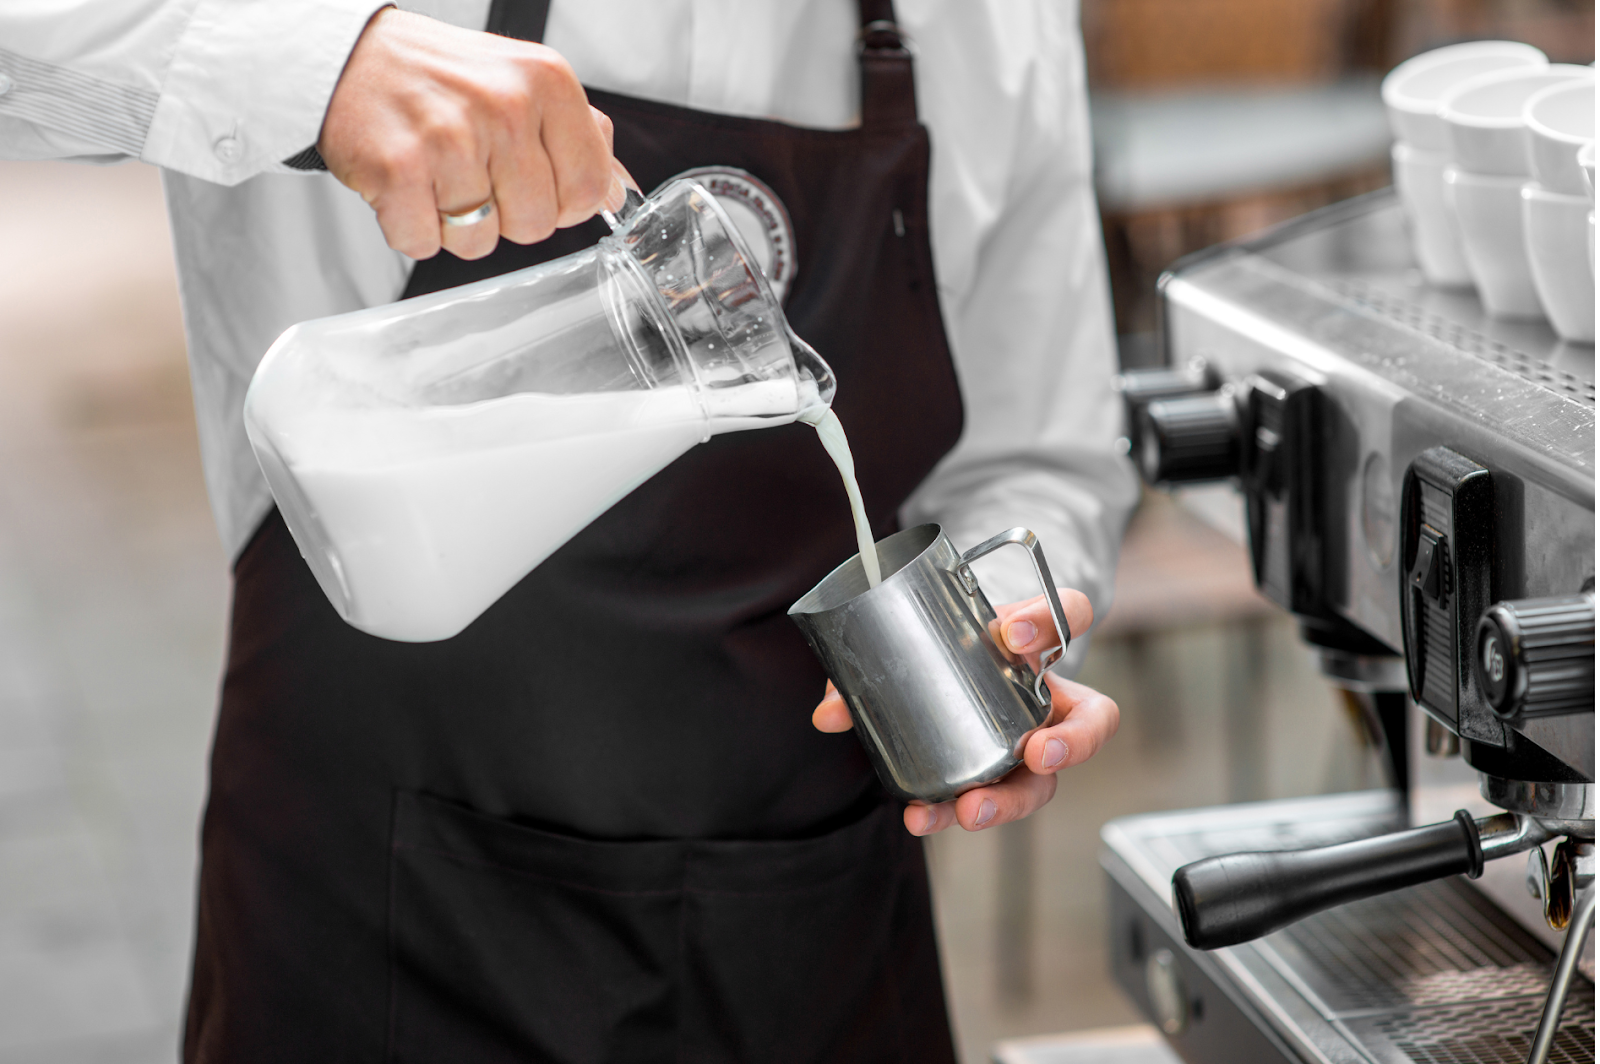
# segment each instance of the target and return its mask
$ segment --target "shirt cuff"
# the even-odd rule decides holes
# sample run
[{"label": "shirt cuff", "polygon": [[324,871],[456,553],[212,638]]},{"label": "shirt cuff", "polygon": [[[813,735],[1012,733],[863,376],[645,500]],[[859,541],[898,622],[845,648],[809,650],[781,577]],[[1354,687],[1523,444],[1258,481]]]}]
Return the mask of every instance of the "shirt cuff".
[{"label": "shirt cuff", "polygon": [[385,0],[201,0],[176,48],[140,157],[146,162],[230,186],[262,172],[289,170],[283,163],[317,141],[330,98],[357,39],[375,12],[390,4]]}]

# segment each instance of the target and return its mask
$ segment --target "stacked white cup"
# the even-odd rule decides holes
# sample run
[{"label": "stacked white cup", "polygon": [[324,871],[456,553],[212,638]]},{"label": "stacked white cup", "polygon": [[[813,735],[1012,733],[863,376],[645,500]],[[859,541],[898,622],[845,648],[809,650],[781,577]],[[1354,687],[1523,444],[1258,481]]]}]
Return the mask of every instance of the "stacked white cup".
[{"label": "stacked white cup", "polygon": [[1449,164],[1449,137],[1439,111],[1444,98],[1463,83],[1497,71],[1539,69],[1549,66],[1545,54],[1530,45],[1505,41],[1486,41],[1453,45],[1418,55],[1400,64],[1383,79],[1382,95],[1396,139],[1392,154],[1395,185],[1409,222],[1415,255],[1428,282],[1442,286],[1465,286],[1473,284],[1457,223],[1445,199],[1444,172]]},{"label": "stacked white cup", "polygon": [[[1595,131],[1595,78],[1591,75],[1547,88],[1529,98],[1521,113],[1531,180],[1521,190],[1525,244],[1539,302],[1553,327],[1564,339],[1592,343],[1595,336],[1595,301],[1592,230],[1593,205],[1592,174]],[[1579,156],[1587,150],[1590,170],[1585,171]]]},{"label": "stacked white cup", "polygon": [[1592,69],[1573,65],[1551,65],[1539,70],[1505,70],[1480,76],[1455,87],[1441,102],[1440,116],[1446,125],[1451,164],[1445,171],[1446,196],[1459,224],[1468,267],[1485,309],[1494,317],[1529,319],[1545,318],[1527,247],[1523,191],[1533,176],[1523,111],[1530,99],[1544,89],[1586,79],[1592,92]]},{"label": "stacked white cup", "polygon": [[1592,275],[1596,273],[1596,213],[1595,206],[1596,184],[1596,141],[1591,141],[1578,150],[1577,160],[1583,173],[1591,207],[1588,213],[1588,257]]}]

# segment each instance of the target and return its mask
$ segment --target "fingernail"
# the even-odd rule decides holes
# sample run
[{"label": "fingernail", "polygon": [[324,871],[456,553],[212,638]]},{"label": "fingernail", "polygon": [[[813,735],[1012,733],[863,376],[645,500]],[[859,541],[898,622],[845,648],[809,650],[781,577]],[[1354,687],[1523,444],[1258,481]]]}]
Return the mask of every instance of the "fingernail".
[{"label": "fingernail", "polygon": [[1029,645],[1036,638],[1037,630],[1033,623],[1026,621],[1017,621],[1008,626],[1007,639],[1013,649],[1019,650]]},{"label": "fingernail", "polygon": [[936,826],[938,817],[934,808],[929,807],[925,810],[924,817],[924,821],[919,833],[925,835],[932,832]]},{"label": "fingernail", "polygon": [[991,800],[986,798],[981,801],[977,817],[974,823],[974,827],[983,827],[992,820],[996,812],[996,808],[995,803]]},{"label": "fingernail", "polygon": [[1062,741],[1052,737],[1047,742],[1044,748],[1042,762],[1043,768],[1051,768],[1064,760],[1067,754],[1067,745]]}]

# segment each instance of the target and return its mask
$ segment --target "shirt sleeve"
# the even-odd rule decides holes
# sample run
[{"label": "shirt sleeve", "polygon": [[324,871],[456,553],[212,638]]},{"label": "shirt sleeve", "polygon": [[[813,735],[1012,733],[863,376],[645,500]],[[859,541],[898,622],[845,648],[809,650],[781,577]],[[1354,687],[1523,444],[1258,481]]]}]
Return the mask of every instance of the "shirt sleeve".
[{"label": "shirt sleeve", "polygon": [[316,142],[329,99],[357,38],[384,0],[7,0],[0,16],[0,157],[11,159],[73,158],[98,161],[133,158],[224,185],[233,185],[261,172],[293,172],[282,163]]},{"label": "shirt sleeve", "polygon": [[[1123,430],[1120,402],[1111,388],[1117,364],[1104,256],[1094,194],[1081,44],[1069,5],[1039,4],[1032,27],[1014,20],[993,43],[995,66],[1022,97],[1013,128],[1002,132],[976,126],[969,136],[991,138],[965,172],[955,172],[950,141],[945,139],[946,169],[939,169],[941,117],[947,119],[949,137],[963,135],[959,125],[1006,111],[999,107],[969,109],[964,102],[929,108],[935,152],[934,195],[970,195],[985,183],[996,191],[970,277],[941,278],[943,309],[966,405],[963,438],[902,508],[905,524],[938,521],[963,551],[1012,526],[1029,527],[1039,536],[1057,584],[1087,593],[1100,617],[1109,609],[1118,545],[1138,490],[1131,464],[1117,449]],[[1008,546],[974,567],[990,601],[1000,603],[1033,597],[1041,591],[1025,552]],[[1064,668],[1075,671],[1088,647],[1076,640]],[[1032,54],[1032,63],[1007,70],[1005,55]],[[984,48],[976,31],[963,35],[962,49]],[[938,39],[930,32],[929,53]]]}]

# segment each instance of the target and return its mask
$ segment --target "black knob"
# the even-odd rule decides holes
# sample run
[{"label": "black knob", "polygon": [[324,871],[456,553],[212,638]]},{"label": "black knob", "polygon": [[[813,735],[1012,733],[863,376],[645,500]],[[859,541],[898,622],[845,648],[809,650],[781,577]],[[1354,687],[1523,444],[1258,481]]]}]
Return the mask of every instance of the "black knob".
[{"label": "black knob", "polygon": [[1195,359],[1181,367],[1164,367],[1128,370],[1117,376],[1114,381],[1114,387],[1127,403],[1142,406],[1153,400],[1215,390],[1221,384],[1216,372],[1207,365],[1203,359]]},{"label": "black knob", "polygon": [[1594,708],[1595,672],[1595,614],[1593,593],[1502,601],[1486,610],[1478,625],[1474,662],[1478,684],[1496,715],[1507,719],[1587,712]]},{"label": "black knob", "polygon": [[1240,420],[1237,402],[1231,390],[1225,389],[1219,392],[1158,400],[1149,403],[1141,413],[1138,460],[1143,475],[1150,484],[1170,484],[1224,479],[1240,473]]},{"label": "black knob", "polygon": [[1163,367],[1127,370],[1114,379],[1113,386],[1123,399],[1130,454],[1137,457],[1141,448],[1140,428],[1145,407],[1152,401],[1213,391],[1222,383],[1215,372],[1203,359],[1195,358],[1182,367]]}]

